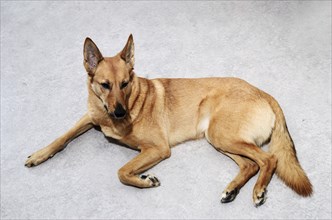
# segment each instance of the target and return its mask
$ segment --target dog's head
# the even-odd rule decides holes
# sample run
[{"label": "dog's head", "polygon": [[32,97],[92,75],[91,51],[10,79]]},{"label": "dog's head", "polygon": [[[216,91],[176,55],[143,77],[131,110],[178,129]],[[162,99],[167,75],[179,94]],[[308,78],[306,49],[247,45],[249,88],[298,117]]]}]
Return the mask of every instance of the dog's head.
[{"label": "dog's head", "polygon": [[134,67],[134,43],[132,35],[130,35],[124,49],[114,57],[106,57],[104,58],[94,42],[90,38],[86,38],[84,45],[84,66],[88,74],[90,84],[93,91],[103,104],[106,110],[110,116],[116,119],[122,119],[126,116],[128,108],[127,107],[128,99],[131,92],[134,75],[133,69]]}]

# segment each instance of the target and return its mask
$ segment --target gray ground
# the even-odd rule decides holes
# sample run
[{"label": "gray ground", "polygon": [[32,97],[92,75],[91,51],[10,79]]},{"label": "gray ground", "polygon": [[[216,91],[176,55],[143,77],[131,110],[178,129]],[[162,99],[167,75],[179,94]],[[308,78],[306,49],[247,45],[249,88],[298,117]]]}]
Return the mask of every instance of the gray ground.
[{"label": "gray ground", "polygon": [[[67,218],[97,219],[108,218],[179,218],[229,219],[252,218],[268,219],[285,218],[292,219],[331,218],[331,2],[253,2],[247,1],[205,2],[1,2],[1,219],[48,218],[52,219]],[[257,176],[250,180],[233,203],[220,204],[220,193],[238,172],[238,167],[233,161],[217,152],[204,140],[183,143],[172,150],[172,157],[149,171],[159,176],[162,186],[152,189],[139,189],[122,185],[117,178],[117,169],[139,153],[108,142],[101,132],[93,129],[72,142],[65,150],[40,166],[30,169],[23,166],[26,158],[29,154],[48,144],[72,126],[86,112],[86,74],[82,64],[82,47],[85,37],[90,36],[97,44],[104,55],[113,55],[123,48],[129,33],[133,33],[136,46],[136,74],[150,78],[174,77],[235,76],[244,79],[271,94],[279,101],[284,110],[289,128],[297,148],[298,157],[314,186],[314,195],[310,198],[302,198],[294,193],[275,176],[269,185],[268,200],[263,206],[256,209],[252,202],[252,190]]]}]

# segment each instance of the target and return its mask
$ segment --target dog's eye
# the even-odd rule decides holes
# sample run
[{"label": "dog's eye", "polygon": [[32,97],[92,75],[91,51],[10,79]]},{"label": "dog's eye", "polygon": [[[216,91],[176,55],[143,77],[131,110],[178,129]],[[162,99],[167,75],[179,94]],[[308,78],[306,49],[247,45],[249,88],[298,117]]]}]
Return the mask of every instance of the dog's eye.
[{"label": "dog's eye", "polygon": [[105,89],[110,89],[110,85],[107,83],[101,83],[101,86]]},{"label": "dog's eye", "polygon": [[123,89],[126,87],[127,87],[128,83],[129,82],[124,82],[122,83],[120,88]]}]

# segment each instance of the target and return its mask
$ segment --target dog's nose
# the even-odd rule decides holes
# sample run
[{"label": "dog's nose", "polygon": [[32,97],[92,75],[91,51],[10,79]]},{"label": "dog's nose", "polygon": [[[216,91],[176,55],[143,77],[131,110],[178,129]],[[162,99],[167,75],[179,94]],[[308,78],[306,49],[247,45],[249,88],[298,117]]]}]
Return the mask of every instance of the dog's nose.
[{"label": "dog's nose", "polygon": [[115,117],[120,119],[122,118],[126,115],[126,111],[120,103],[117,103],[114,113]]}]

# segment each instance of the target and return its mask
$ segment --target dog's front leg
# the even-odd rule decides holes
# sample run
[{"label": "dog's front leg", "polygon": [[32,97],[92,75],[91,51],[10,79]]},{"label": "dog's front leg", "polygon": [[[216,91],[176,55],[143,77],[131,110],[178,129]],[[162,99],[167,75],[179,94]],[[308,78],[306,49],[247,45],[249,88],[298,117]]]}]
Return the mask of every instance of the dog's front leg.
[{"label": "dog's front leg", "polygon": [[30,167],[38,165],[43,162],[52,157],[58,152],[62,150],[71,140],[88,130],[93,127],[92,121],[91,120],[88,114],[86,114],[75,124],[76,125],[63,135],[44,148],[41,149],[29,156],[25,164],[25,166]]},{"label": "dog's front leg", "polygon": [[160,148],[153,146],[147,147],[142,148],[141,153],[129,162],[119,170],[118,175],[121,182],[127,185],[135,186],[141,188],[146,188],[159,186],[160,184],[159,180],[154,176],[149,174],[145,175],[139,175],[143,172],[157,164],[161,161],[169,157],[170,157],[171,151],[169,147]]}]

